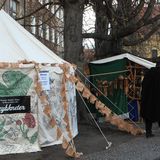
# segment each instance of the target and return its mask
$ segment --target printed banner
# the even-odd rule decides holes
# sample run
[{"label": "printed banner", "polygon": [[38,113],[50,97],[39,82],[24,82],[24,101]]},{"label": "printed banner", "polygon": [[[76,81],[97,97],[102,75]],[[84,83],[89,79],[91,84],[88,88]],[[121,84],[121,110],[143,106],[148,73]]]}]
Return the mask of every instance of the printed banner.
[{"label": "printed banner", "polygon": [[[61,70],[54,67],[47,67],[49,66],[43,68],[40,77],[43,89],[43,92],[47,97],[52,109],[52,115],[55,119],[57,123],[54,128],[50,124],[50,118],[48,118],[44,112],[44,107],[35,90],[35,85],[37,82],[37,75],[36,71],[32,68],[18,69],[9,70],[5,69],[0,69],[0,155],[7,154],[17,153],[32,152],[40,151],[40,147],[49,146],[62,143],[62,135],[60,138],[58,127],[63,132],[63,136],[68,137],[68,132],[66,129],[67,124],[64,119],[66,112],[63,105],[63,97],[61,96],[63,72],[56,73],[55,70]],[[74,85],[69,81],[66,85],[66,92],[68,104],[68,112],[70,129],[74,138],[78,134],[77,119],[76,97]]]},{"label": "printed banner", "polygon": [[35,85],[35,80],[37,75],[35,70],[31,68],[26,68],[24,69],[0,69],[0,155],[7,154],[17,153],[32,152],[40,151],[38,140],[38,128],[37,107],[37,100],[38,98],[36,93],[34,83]]},{"label": "printed banner", "polygon": [[14,96],[10,97],[0,97],[0,114],[5,114],[20,113],[29,113],[30,111],[30,96]]}]

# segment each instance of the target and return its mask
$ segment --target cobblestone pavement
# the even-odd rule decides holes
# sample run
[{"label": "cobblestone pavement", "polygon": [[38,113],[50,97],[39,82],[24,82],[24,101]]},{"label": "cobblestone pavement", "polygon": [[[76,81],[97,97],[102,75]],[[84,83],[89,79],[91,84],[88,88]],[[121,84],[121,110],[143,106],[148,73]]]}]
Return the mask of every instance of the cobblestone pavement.
[{"label": "cobblestone pavement", "polygon": [[[107,139],[107,140],[112,142],[112,146],[108,149],[106,150],[107,143],[106,142],[100,133],[98,129],[93,126],[85,124],[79,126],[79,133],[77,137],[75,139],[75,144],[78,152],[83,152],[84,155],[78,160],[160,160],[160,129],[155,125],[153,129],[154,134],[155,132],[155,137],[147,139],[146,139],[144,135],[138,136],[133,136],[127,133],[119,131],[114,127],[107,124],[108,125],[102,125],[102,129]],[[32,153],[16,154],[10,155],[0,156],[0,160],[55,160],[72,160],[72,158],[67,157],[64,152],[64,151],[61,147],[61,145],[56,145],[58,146],[55,146],[43,148],[41,152]]]}]

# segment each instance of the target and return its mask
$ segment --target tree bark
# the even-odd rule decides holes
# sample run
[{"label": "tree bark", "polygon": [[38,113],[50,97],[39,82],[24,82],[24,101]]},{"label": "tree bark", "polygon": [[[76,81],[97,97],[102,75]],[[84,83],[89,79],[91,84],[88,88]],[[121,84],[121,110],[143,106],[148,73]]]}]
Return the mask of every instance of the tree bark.
[{"label": "tree bark", "polygon": [[75,63],[79,60],[79,57],[82,52],[82,27],[83,9],[83,5],[81,5],[80,0],[75,0],[73,4],[73,1],[72,3],[68,0],[66,0],[64,4],[64,41],[64,59],[68,61],[68,62]]},{"label": "tree bark", "polygon": [[[112,14],[108,9],[107,14],[110,18],[110,20],[106,15],[106,9],[103,4],[103,1],[98,1],[95,6],[96,20],[96,26],[95,28],[97,36],[98,34],[102,35],[106,37],[108,37],[108,39],[107,38],[105,39],[95,38],[96,57],[98,59],[104,58],[113,55],[111,56],[116,55],[122,53],[122,39],[120,38],[114,38],[113,39],[112,34],[117,31],[117,27],[118,26],[114,27],[116,25],[112,25],[112,24],[111,20],[113,15]],[[110,27],[112,28],[108,28],[109,26],[109,22],[111,26]],[[110,40],[109,38],[110,36],[111,38]],[[110,3],[109,5],[111,5]]]},{"label": "tree bark", "polygon": [[[101,0],[97,2],[96,2],[95,6],[96,20],[95,30],[97,34],[101,34],[104,33],[102,34],[107,35],[106,30],[108,33],[107,27],[108,29],[108,20],[105,14],[103,7],[103,1]],[[107,42],[106,40],[96,39],[95,40],[95,53],[96,53],[95,55],[97,59],[103,58],[106,54],[107,56],[107,50],[103,48],[106,46]]]}]

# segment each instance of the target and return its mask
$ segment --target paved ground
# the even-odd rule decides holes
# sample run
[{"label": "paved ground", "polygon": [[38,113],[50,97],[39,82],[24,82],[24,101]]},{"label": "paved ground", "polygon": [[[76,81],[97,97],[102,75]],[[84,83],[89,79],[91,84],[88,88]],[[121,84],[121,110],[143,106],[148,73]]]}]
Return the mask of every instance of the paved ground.
[{"label": "paved ground", "polygon": [[[79,125],[79,135],[75,138],[75,142],[77,150],[84,153],[84,157],[83,155],[79,160],[160,160],[160,130],[155,124],[153,132],[155,133],[155,137],[148,139],[146,139],[144,135],[140,136],[133,136],[127,133],[119,131],[114,127],[107,124],[103,124],[101,127],[108,140],[112,142],[112,146],[108,149],[106,150],[105,148],[107,145],[104,139],[97,128],[94,126],[86,124],[83,124]],[[10,155],[0,156],[0,160],[55,160],[71,160],[71,158],[67,157],[65,155],[63,150],[60,145],[56,146],[48,147],[44,148],[41,152],[34,153],[16,154]]]}]

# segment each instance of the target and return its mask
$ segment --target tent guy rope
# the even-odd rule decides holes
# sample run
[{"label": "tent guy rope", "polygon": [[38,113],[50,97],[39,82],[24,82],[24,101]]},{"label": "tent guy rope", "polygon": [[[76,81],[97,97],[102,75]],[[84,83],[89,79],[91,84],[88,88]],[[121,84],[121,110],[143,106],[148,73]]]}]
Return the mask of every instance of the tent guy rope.
[{"label": "tent guy rope", "polygon": [[78,93],[80,96],[85,106],[93,120],[99,130],[101,134],[104,138],[107,144],[106,149],[108,149],[112,144],[112,142],[108,141],[102,130],[96,121],[88,106],[87,105],[79,91],[78,92]]},{"label": "tent guy rope", "polygon": [[[131,124],[123,120],[117,115],[114,112],[112,116],[112,112],[106,105],[99,101],[98,102],[96,97],[96,99],[94,102],[96,106],[96,107],[99,111],[100,113],[105,114],[105,116],[106,120],[111,122],[113,125],[117,125],[121,130],[127,130],[125,131],[129,132],[134,135],[140,134],[144,133],[144,129],[143,131],[134,121],[130,120],[133,123]],[[104,95],[104,97],[108,99],[118,110],[119,108],[107,97],[91,82],[85,77],[81,71],[77,69],[78,72],[90,83],[100,92]],[[87,96],[88,100],[91,96]],[[83,86],[83,87],[86,85],[81,84],[81,86]],[[80,89],[81,92],[83,92],[83,89]],[[92,96],[92,94],[89,90],[88,93],[89,91]],[[80,88],[81,88],[81,87],[77,87]],[[122,112],[121,109],[120,111]],[[133,125],[134,123],[134,127]],[[96,104],[95,102],[96,101]]]}]

